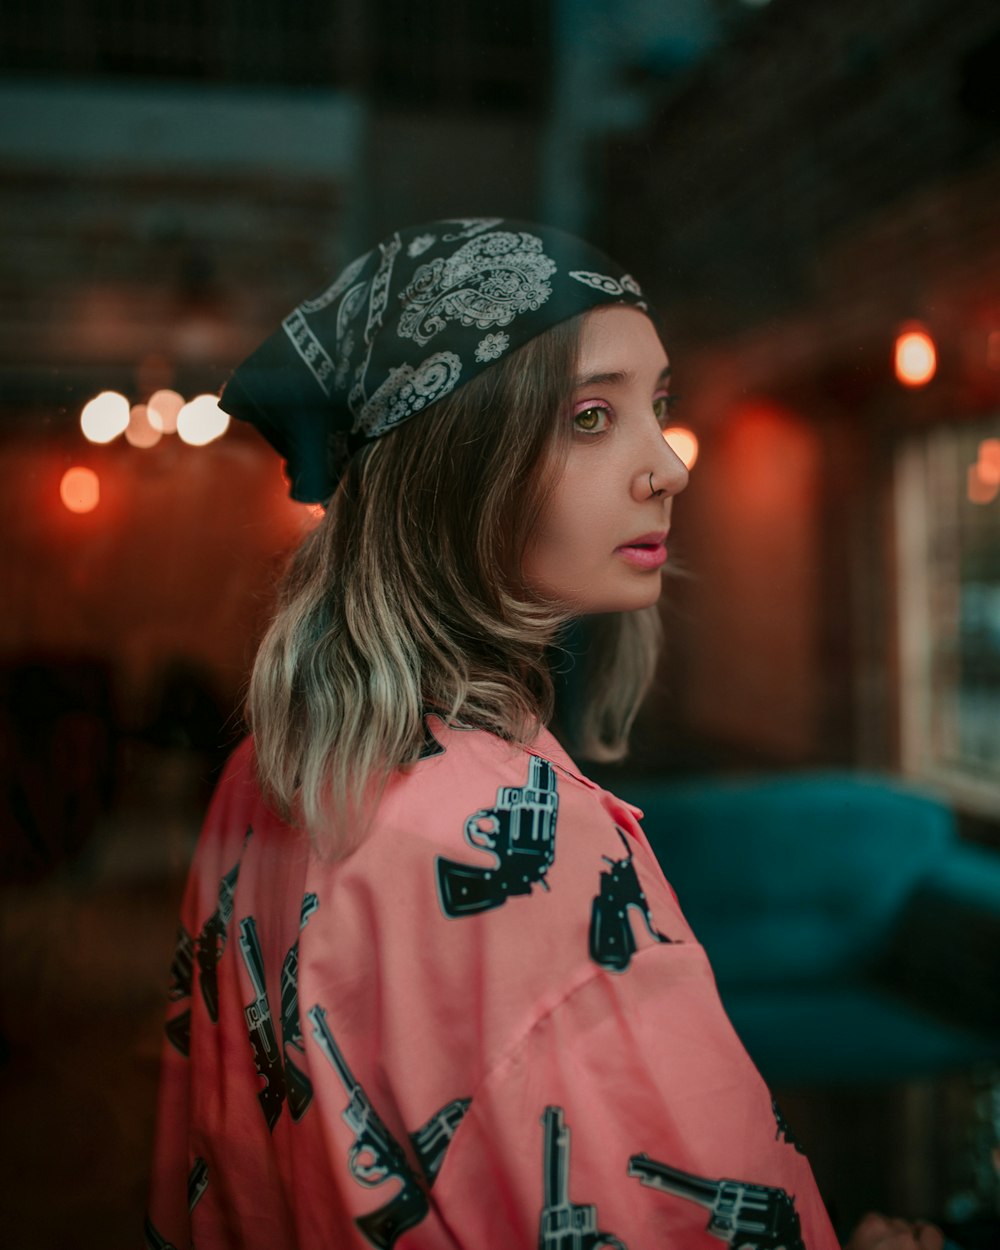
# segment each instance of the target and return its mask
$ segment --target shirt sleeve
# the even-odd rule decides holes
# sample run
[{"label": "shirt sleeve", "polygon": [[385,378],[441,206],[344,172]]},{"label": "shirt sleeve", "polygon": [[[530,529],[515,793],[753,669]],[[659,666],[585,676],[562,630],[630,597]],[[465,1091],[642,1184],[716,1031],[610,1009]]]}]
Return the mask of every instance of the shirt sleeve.
[{"label": "shirt sleeve", "polygon": [[436,1197],[443,1210],[452,1212],[461,1246],[496,1244],[561,1247],[566,1229],[601,1235],[631,1247],[785,1246],[787,1250],[834,1250],[838,1245],[804,1154],[787,1134],[768,1090],[736,1038],[714,990],[714,981],[701,946],[688,942],[664,949],[648,948],[634,958],[625,979],[599,969],[543,1017],[492,1070],[474,1094],[437,1182]]},{"label": "shirt sleeve", "polygon": [[206,1157],[192,1145],[197,1134],[205,1131],[192,1102],[193,1076],[218,1016],[219,975],[228,942],[234,895],[247,836],[244,810],[249,768],[246,742],[228,760],[209,807],[184,890],[174,952],[169,970],[149,1192],[143,1232],[146,1250],[189,1250],[192,1244],[191,1213],[203,1199],[210,1178]]}]

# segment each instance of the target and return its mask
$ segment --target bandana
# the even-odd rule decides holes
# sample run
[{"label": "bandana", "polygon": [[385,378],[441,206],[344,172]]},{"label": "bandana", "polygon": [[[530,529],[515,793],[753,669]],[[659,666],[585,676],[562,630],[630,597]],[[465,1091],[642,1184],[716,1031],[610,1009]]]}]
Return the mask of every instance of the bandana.
[{"label": "bandana", "polygon": [[325,502],[332,495],[351,455],[361,446],[395,428],[492,366],[513,350],[561,322],[601,305],[624,304],[651,312],[638,283],[610,259],[585,242],[556,229],[504,218],[447,219],[398,231],[349,264],[324,291],[294,307],[274,333],[235,370],[218,401],[225,411],[254,425],[285,459],[291,497],[302,502]]}]

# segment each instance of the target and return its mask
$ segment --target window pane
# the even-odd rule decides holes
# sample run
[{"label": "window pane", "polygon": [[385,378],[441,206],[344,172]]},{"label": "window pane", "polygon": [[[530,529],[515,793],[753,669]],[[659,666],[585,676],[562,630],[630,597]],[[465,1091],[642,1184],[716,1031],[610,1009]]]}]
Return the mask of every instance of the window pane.
[{"label": "window pane", "polygon": [[897,496],[897,527],[899,538],[899,607],[902,668],[901,711],[904,764],[909,771],[972,788],[989,807],[989,793],[1000,811],[1000,419],[934,430],[910,442],[900,454]]}]

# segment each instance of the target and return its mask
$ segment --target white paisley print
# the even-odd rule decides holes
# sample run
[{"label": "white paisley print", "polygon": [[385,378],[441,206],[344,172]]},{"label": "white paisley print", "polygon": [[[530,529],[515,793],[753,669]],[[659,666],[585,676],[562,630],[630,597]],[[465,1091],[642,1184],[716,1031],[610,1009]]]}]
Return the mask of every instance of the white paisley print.
[{"label": "white paisley print", "polygon": [[441,352],[428,357],[415,368],[407,364],[391,370],[388,376],[362,408],[355,424],[355,431],[373,437],[380,435],[448,393],[457,385],[462,367],[460,358],[454,352]]},{"label": "white paisley print", "polygon": [[555,262],[545,255],[541,239],[529,233],[499,231],[475,237],[448,258],[439,258],[419,267],[409,285],[400,295],[403,306],[398,325],[398,334],[424,345],[451,321],[481,329],[508,325],[517,315],[539,308],[553,293],[548,281],[556,269]]},{"label": "white paisley print", "polygon": [[642,291],[635,279],[629,274],[623,275],[620,280],[607,275],[594,272],[582,271],[570,271],[569,276],[585,285],[609,295],[618,295],[629,294],[641,297]]},{"label": "white paisley print", "polygon": [[476,348],[475,359],[482,364],[496,359],[506,351],[511,343],[509,337],[505,332],[501,332],[488,334],[480,341]]},{"label": "white paisley print", "polygon": [[436,236],[432,234],[425,234],[417,235],[410,243],[407,249],[407,254],[410,258],[414,258],[418,257],[426,251],[436,240]]},{"label": "white paisley print", "polygon": [[500,224],[503,218],[494,217],[482,218],[447,219],[462,226],[462,230],[442,236],[445,242],[453,242],[465,238],[470,238],[491,229]]}]

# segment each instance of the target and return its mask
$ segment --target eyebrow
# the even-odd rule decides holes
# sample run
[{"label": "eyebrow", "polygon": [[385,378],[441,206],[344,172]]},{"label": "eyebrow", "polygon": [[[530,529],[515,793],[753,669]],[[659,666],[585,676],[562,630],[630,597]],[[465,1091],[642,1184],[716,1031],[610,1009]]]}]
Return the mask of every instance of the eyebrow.
[{"label": "eyebrow", "polygon": [[[634,375],[628,371],[611,371],[594,373],[578,377],[574,383],[574,390],[594,385],[618,385],[632,381]],[[664,381],[671,375],[671,367],[669,364],[658,374],[657,383]]]}]

